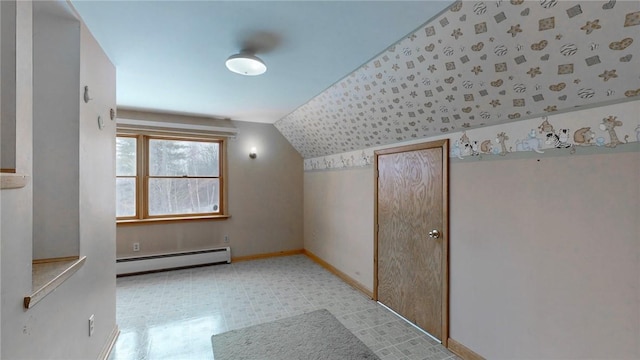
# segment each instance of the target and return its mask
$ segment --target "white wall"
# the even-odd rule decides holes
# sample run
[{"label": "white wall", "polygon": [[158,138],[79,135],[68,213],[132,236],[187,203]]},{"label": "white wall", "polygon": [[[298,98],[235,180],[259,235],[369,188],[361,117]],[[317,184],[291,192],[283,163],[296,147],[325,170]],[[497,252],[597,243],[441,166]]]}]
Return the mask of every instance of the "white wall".
[{"label": "white wall", "polygon": [[[81,38],[80,87],[89,86],[92,100],[87,104],[80,100],[79,167],[79,212],[79,244],[80,256],[87,256],[84,272],[80,274],[75,295],[81,297],[78,304],[67,307],[78,324],[82,340],[72,356],[80,358],[97,358],[96,351],[102,351],[110,337],[116,329],[115,234],[115,189],[114,185],[115,171],[115,121],[110,120],[110,109],[116,109],[116,69],[84,24],[81,25]],[[89,314],[95,314],[96,324],[95,333],[91,338],[87,337],[87,322]],[[104,126],[102,130],[98,128],[98,115],[103,119]],[[65,341],[74,341],[74,337],[65,337]]]},{"label": "white wall", "polygon": [[[8,316],[7,312],[13,312],[21,306],[21,297],[14,298],[10,295],[30,291],[31,273],[30,263],[31,251],[31,184],[27,183],[26,187],[13,190],[2,190],[0,201],[0,242],[0,319],[0,333],[1,339],[0,358],[5,358],[4,353],[11,343],[4,338],[5,334],[13,328],[17,328],[21,324],[9,324],[13,316]],[[16,169],[19,173],[30,174],[32,169],[31,164],[31,116],[32,112],[31,101],[32,67],[31,54],[31,5],[27,3],[21,3],[13,4],[11,13],[6,13],[3,1],[2,11],[3,33],[7,30],[4,22],[7,15],[13,16],[12,27],[8,30],[17,38],[15,58],[12,62],[14,66],[10,72],[15,79],[14,95],[7,100],[4,96],[2,102],[13,101],[15,112],[15,138],[22,140],[16,143],[15,149],[11,151]],[[16,260],[29,258],[28,263],[18,269],[14,268]],[[2,49],[6,51],[3,40]]]},{"label": "white wall", "polygon": [[[545,154],[525,152],[469,157],[464,160],[451,159],[450,168],[450,337],[488,359],[640,358],[640,192],[640,143],[635,142],[611,148],[593,146],[568,149],[543,150]],[[304,160],[311,165],[305,173],[305,247],[348,275],[357,278],[356,273],[373,274],[373,169],[372,165],[324,170],[309,170],[315,166],[340,166],[340,158],[345,159],[344,164],[360,164],[358,157],[347,154],[331,158]],[[548,120],[558,128],[567,126],[574,130],[610,115],[616,115],[625,125],[618,129],[618,137],[634,141],[640,101],[557,115]],[[468,131],[471,140],[495,137],[498,132],[507,131],[512,138],[509,147],[515,150],[515,139],[526,138],[529,129],[538,127],[540,119]],[[608,139],[607,134],[593,126],[596,136]],[[373,280],[361,279],[368,289],[373,287]],[[461,133],[449,135],[453,143],[461,137]]]},{"label": "white wall", "polygon": [[[22,298],[31,291],[32,221],[32,184],[30,180],[24,188],[12,190],[2,190],[1,247],[1,300],[0,304],[2,345],[0,358],[10,358],[9,354],[15,355],[16,338],[21,331],[26,331],[22,338],[27,338],[31,325],[23,309]],[[17,38],[16,63],[20,65],[15,70],[16,82],[16,140],[16,170],[21,173],[32,174],[32,36],[32,8],[30,2],[17,2],[16,27]]]},{"label": "white wall", "polygon": [[[0,245],[2,242],[2,197],[2,193],[0,190]],[[2,279],[2,273],[1,269],[2,269],[1,263],[2,255],[2,251],[0,248],[0,297],[1,299]],[[2,27],[3,23],[2,18],[2,8],[0,5],[0,39],[2,38],[2,32],[3,34]],[[2,46],[1,46],[4,42],[0,41],[0,70],[2,65]],[[2,126],[1,124],[2,120],[2,116],[0,113],[0,141],[2,138]],[[2,342],[1,337],[1,326],[0,329],[0,354],[2,353],[1,346]],[[2,159],[2,147],[0,144],[0,159]],[[2,97],[0,94],[0,110],[2,107]],[[2,322],[2,315],[0,310],[0,325]],[[2,160],[0,160],[0,163],[2,163]]]},{"label": "white wall", "polygon": [[80,21],[53,2],[38,2],[34,4],[33,52],[34,56],[33,125],[33,140],[35,145],[33,156],[33,256],[35,260],[79,255],[79,152],[79,125],[80,90],[78,85],[80,81]]},{"label": "white wall", "polygon": [[[115,106],[115,69],[83,25],[81,29],[82,60],[88,67],[79,68],[81,82],[95,88],[94,102],[82,105],[79,126],[79,136],[66,139],[81,147],[80,182],[80,209],[83,214],[80,220],[80,255],[87,255],[86,263],[69,279],[29,310],[23,308],[23,297],[31,293],[32,229],[32,182],[22,189],[2,191],[1,276],[2,280],[0,313],[2,317],[2,345],[0,359],[96,359],[104,349],[115,329],[115,203],[106,199],[114,197],[113,181],[114,175],[113,161],[115,128],[114,123],[101,132],[97,128],[97,114],[108,117],[109,108]],[[32,140],[32,69],[31,56],[32,2],[18,1],[18,41],[16,94],[19,99],[17,109],[17,171],[23,173],[32,174],[32,145],[38,147]],[[95,334],[88,337],[88,317],[95,313]],[[67,6],[62,2],[57,2],[61,6]]]},{"label": "white wall", "polygon": [[0,69],[2,80],[0,93],[4,100],[0,107],[0,115],[3,119],[0,122],[0,128],[5,137],[1,137],[0,145],[1,149],[0,160],[0,168],[7,169],[14,169],[16,165],[15,162],[15,137],[8,134],[15,134],[15,122],[16,100],[15,93],[16,79],[15,74],[16,60],[14,55],[16,48],[16,35],[15,31],[16,21],[15,15],[16,9],[16,1],[1,1],[0,6],[2,8],[1,29],[1,36],[2,52],[1,65]]}]

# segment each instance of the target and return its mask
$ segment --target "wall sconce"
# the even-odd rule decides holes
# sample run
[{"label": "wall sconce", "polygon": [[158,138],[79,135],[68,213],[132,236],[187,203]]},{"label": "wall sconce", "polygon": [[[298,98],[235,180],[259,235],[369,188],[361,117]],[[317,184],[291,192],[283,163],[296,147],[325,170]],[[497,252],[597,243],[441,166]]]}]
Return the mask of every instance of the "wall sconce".
[{"label": "wall sconce", "polygon": [[249,156],[251,159],[255,159],[257,156],[257,152],[256,147],[252,147],[250,150]]}]

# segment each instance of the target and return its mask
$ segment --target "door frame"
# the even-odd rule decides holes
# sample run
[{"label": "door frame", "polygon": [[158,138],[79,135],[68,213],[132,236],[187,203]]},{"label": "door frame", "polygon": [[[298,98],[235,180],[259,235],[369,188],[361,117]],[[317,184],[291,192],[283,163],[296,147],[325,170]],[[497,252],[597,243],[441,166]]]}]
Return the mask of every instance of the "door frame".
[{"label": "door frame", "polygon": [[378,218],[378,156],[420,150],[442,148],[442,192],[443,198],[442,217],[443,221],[442,236],[442,307],[441,311],[442,317],[442,337],[441,342],[443,346],[448,347],[449,329],[449,194],[448,190],[449,178],[449,139],[444,139],[416,144],[384,149],[374,151],[374,256],[374,277],[373,300],[378,302],[378,228],[379,230]]}]

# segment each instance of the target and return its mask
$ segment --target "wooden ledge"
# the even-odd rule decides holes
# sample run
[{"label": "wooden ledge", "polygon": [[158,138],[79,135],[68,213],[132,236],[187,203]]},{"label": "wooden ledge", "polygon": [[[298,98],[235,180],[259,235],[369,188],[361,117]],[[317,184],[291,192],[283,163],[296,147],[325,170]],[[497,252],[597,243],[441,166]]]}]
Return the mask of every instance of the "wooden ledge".
[{"label": "wooden ledge", "polygon": [[303,253],[312,260],[330,272],[335,275],[354,288],[358,290],[371,299],[374,299],[373,294],[367,287],[351,277],[345,273],[339,270],[316,255],[308,250],[304,249]]},{"label": "wooden ledge", "polygon": [[231,215],[208,215],[206,216],[192,216],[170,217],[153,218],[139,219],[124,219],[116,220],[117,226],[126,225],[140,225],[158,223],[184,222],[189,221],[212,220],[225,220],[231,218]]},{"label": "wooden ledge", "polygon": [[250,261],[269,258],[278,257],[289,256],[301,254],[304,254],[304,249],[298,249],[296,250],[289,250],[277,252],[252,255],[236,257],[232,257],[231,260],[232,263],[237,262],[246,261]]},{"label": "wooden ledge", "polygon": [[28,179],[28,175],[24,174],[4,172],[0,173],[0,179],[1,189],[12,189],[21,188],[26,186]]},{"label": "wooden ledge", "polygon": [[448,338],[448,349],[452,352],[460,357],[465,360],[485,360],[485,358],[476,353],[462,344],[452,338]]},{"label": "wooden ledge", "polygon": [[80,257],[76,257],[60,258],[52,259],[34,260],[32,267],[32,294],[24,297],[24,305],[25,309],[31,308],[37,303],[54,290],[74,274],[85,262],[86,256]]}]

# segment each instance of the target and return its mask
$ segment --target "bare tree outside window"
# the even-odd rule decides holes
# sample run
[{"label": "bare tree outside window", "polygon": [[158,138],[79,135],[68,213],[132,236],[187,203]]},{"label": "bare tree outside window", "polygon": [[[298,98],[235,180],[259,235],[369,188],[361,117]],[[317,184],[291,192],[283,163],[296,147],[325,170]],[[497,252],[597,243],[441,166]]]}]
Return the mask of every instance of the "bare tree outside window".
[{"label": "bare tree outside window", "polygon": [[149,139],[149,179],[148,184],[149,216],[180,214],[190,214],[215,213],[219,211],[219,144],[215,142],[205,142],[153,139]]},{"label": "bare tree outside window", "polygon": [[116,137],[116,217],[135,217],[136,213],[137,163],[137,138],[133,137]]},{"label": "bare tree outside window", "polygon": [[[196,140],[184,138],[165,138],[146,136],[131,136],[123,135],[116,138],[116,160],[117,218],[122,219],[138,219],[162,217],[198,216],[221,215],[221,140]],[[138,160],[139,142],[143,144],[143,161]],[[145,199],[143,206],[136,206],[138,199]],[[136,209],[141,209],[142,214],[138,214]],[[139,196],[139,191],[144,196]]]}]

